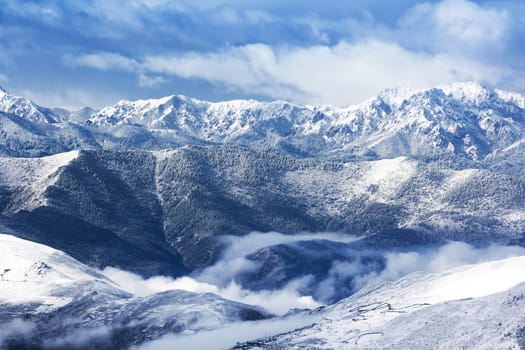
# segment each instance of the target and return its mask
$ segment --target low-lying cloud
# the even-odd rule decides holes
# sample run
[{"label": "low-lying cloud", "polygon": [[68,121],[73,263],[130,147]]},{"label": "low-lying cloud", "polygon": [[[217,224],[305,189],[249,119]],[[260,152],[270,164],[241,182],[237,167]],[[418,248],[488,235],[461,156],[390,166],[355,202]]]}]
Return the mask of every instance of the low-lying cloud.
[{"label": "low-lying cloud", "polygon": [[166,276],[156,276],[145,279],[139,275],[112,267],[108,267],[101,271],[103,274],[114,282],[116,282],[119,287],[131,293],[136,296],[142,297],[168,290],[183,290],[198,293],[204,293],[209,292],[214,293],[218,293],[219,289],[213,285],[198,281],[192,278],[187,276],[174,279]]},{"label": "low-lying cloud", "polygon": [[36,324],[32,322],[19,319],[14,319],[6,323],[0,323],[0,349],[8,348],[16,344],[21,342],[22,339],[24,342],[31,339],[33,333],[36,327]]},{"label": "low-lying cloud", "polygon": [[219,329],[209,331],[205,331],[190,335],[168,335],[157,340],[143,345],[138,348],[142,350],[185,349],[215,350],[231,348],[239,342],[244,342],[255,339],[263,338],[272,335],[294,330],[306,326],[313,324],[321,318],[319,315],[315,316],[309,315],[302,315],[298,316],[281,319],[272,319],[264,321],[236,323],[231,324]]},{"label": "low-lying cloud", "polygon": [[123,289],[137,296],[145,296],[168,290],[178,289],[197,293],[210,292],[225,298],[243,303],[262,306],[270,312],[281,315],[293,308],[314,308],[324,304],[317,301],[310,295],[304,295],[301,291],[314,282],[308,274],[290,280],[283,288],[255,291],[244,288],[240,283],[238,277],[257,268],[257,263],[249,260],[245,256],[263,248],[280,244],[288,244],[299,241],[318,240],[324,240],[343,243],[348,243],[356,240],[354,236],[330,233],[286,235],[274,232],[266,233],[258,233],[254,232],[243,237],[229,236],[222,237],[228,246],[220,260],[212,266],[191,276],[176,278],[157,276],[145,279],[136,274],[111,267],[104,269],[102,273],[116,283]]},{"label": "low-lying cloud", "polygon": [[[229,245],[221,260],[214,265],[192,276],[175,279],[164,277],[155,277],[148,279],[129,273],[110,268],[103,271],[108,277],[117,282],[125,289],[137,295],[145,295],[169,289],[182,289],[194,292],[210,292],[218,294],[225,298],[251,304],[262,306],[277,314],[283,314],[290,308],[312,308],[325,303],[330,303],[349,295],[364,287],[381,284],[386,281],[396,280],[413,272],[436,273],[460,266],[525,255],[525,247],[491,245],[484,247],[477,247],[461,242],[451,242],[440,247],[426,248],[415,248],[410,251],[378,251],[368,247],[369,251],[363,250],[360,257],[346,260],[332,260],[326,275],[316,279],[313,274],[306,270],[298,275],[290,276],[290,280],[283,288],[258,290],[251,290],[239,284],[238,275],[255,268],[256,262],[249,260],[246,256],[259,250],[277,245],[293,245],[299,242],[321,240],[320,242],[340,243],[347,246],[352,254],[359,251],[352,244],[354,237],[332,234],[307,234],[292,236],[287,236],[277,233],[253,233],[244,237],[224,237]],[[321,316],[308,316],[301,315],[256,322],[235,323],[220,329],[205,331],[190,335],[168,335],[145,345],[140,349],[188,348],[211,349],[220,349],[234,346],[236,343],[280,333],[313,323]]]},{"label": "low-lying cloud", "polygon": [[[519,247],[492,245],[480,248],[461,242],[452,242],[436,248],[415,248],[411,251],[388,251],[374,250],[373,247],[356,249],[352,244],[357,238],[351,236],[330,233],[287,235],[273,233],[252,233],[243,237],[228,236],[223,239],[229,244],[221,259],[213,265],[190,276],[175,278],[160,276],[145,279],[138,275],[113,268],[106,268],[103,273],[125,290],[137,296],[145,296],[168,290],[178,289],[198,293],[210,292],[231,300],[253,305],[258,305],[277,315],[283,315],[291,308],[313,308],[334,302],[352,294],[363,287],[398,279],[413,272],[435,273],[459,266],[501,259],[525,254],[525,248]],[[252,260],[248,256],[258,251],[279,245],[293,247],[300,250],[301,258],[312,256],[322,264],[328,265],[324,274],[315,274],[307,268],[292,271],[286,278],[286,283],[276,286],[271,279],[259,289],[251,288],[243,283],[246,276],[257,278],[260,271],[267,271],[268,266],[260,266],[266,262]],[[323,253],[324,244],[331,246],[334,242],[338,244],[335,258],[332,246]],[[319,242],[315,246],[298,245],[297,242]],[[286,273],[287,269],[277,270],[279,274]]]},{"label": "low-lying cloud", "polygon": [[422,249],[418,251],[400,252],[383,252],[386,262],[384,269],[370,272],[365,274],[353,273],[352,269],[344,263],[335,263],[330,271],[329,277],[319,283],[319,292],[322,296],[322,288],[331,287],[335,289],[340,282],[345,278],[345,273],[349,273],[352,280],[353,290],[355,291],[368,285],[376,285],[386,281],[394,281],[413,272],[436,273],[460,266],[504,259],[512,257],[525,255],[525,248],[514,246],[509,246],[491,245],[487,247],[478,248],[463,242],[451,242],[438,248],[430,249]]},{"label": "low-lying cloud", "polygon": [[96,328],[76,329],[69,332],[69,334],[59,337],[51,339],[46,339],[42,345],[42,348],[47,349],[84,349],[89,344],[89,348],[95,348],[99,346],[103,348],[106,348],[111,345],[111,335],[113,330],[111,326],[101,326]]}]

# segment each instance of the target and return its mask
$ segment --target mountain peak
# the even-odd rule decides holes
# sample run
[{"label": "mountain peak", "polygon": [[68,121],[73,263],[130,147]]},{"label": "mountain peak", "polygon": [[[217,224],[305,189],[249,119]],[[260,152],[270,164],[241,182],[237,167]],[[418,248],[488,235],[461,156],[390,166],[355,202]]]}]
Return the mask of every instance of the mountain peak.
[{"label": "mountain peak", "polygon": [[399,87],[391,88],[383,90],[378,94],[378,97],[388,104],[393,106],[402,104],[402,102],[406,100],[418,92],[414,89],[407,86],[401,86]]},{"label": "mountain peak", "polygon": [[438,88],[443,91],[446,95],[450,95],[456,99],[468,102],[478,102],[491,96],[494,92],[494,90],[477,82],[459,82],[451,84],[439,86]]}]

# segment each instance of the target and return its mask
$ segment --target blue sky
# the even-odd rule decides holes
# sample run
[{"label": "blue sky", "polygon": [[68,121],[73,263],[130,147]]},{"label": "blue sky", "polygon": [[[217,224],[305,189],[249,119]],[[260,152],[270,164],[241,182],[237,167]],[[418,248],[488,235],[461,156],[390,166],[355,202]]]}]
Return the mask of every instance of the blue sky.
[{"label": "blue sky", "polygon": [[281,99],[310,104],[325,103],[340,105],[357,103],[387,88],[401,86],[424,88],[455,81],[474,81],[525,93],[525,3],[521,0],[476,1],[460,0],[425,1],[401,0],[306,1],[292,0],[240,1],[96,0],[44,1],[0,0],[0,85],[13,93],[31,98],[43,105],[75,108],[87,105],[101,107],[123,99],[149,98],[180,94],[213,101],[238,98]]}]

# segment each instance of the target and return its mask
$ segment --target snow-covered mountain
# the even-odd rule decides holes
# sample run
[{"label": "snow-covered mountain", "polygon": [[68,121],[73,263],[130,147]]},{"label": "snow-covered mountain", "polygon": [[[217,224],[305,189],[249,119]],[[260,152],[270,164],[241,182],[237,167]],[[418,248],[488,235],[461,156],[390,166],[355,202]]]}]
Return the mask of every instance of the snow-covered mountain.
[{"label": "snow-covered mountain", "polygon": [[0,348],[32,348],[67,349],[91,348],[96,344],[99,349],[124,349],[159,337],[168,333],[190,333],[222,327],[233,322],[263,319],[271,316],[261,308],[229,301],[212,294],[199,294],[176,290],[167,291],[143,297],[135,297],[122,289],[114,282],[62,252],[48,247],[0,233],[0,245],[2,249],[0,256],[0,325],[3,330],[0,334]]},{"label": "snow-covered mountain", "polygon": [[[350,157],[361,156],[384,158],[403,156],[428,157],[445,154],[460,155],[472,160],[479,160],[511,146],[524,139],[525,118],[524,95],[487,88],[475,83],[458,83],[428,90],[411,92],[399,89],[388,90],[359,105],[342,107],[320,106],[302,106],[280,101],[266,102],[246,100],[212,103],[181,96],[170,96],[158,99],[119,102],[97,112],[87,109],[75,112],[43,108],[23,98],[12,96],[1,90],[0,111],[28,122],[33,127],[38,126],[44,139],[35,141],[33,154],[51,154],[57,152],[51,145],[55,142],[64,146],[61,151],[82,148],[141,149],[163,149],[188,144],[236,144],[269,149],[297,157],[312,156]],[[20,145],[8,144],[3,152],[15,155],[29,155],[28,150]],[[61,132],[43,127],[55,124],[61,125]]]},{"label": "snow-covered mountain", "polygon": [[[115,266],[146,276],[162,275],[177,276],[221,270],[236,270],[229,281],[243,291],[271,293],[277,289],[300,284],[295,290],[331,304],[355,292],[360,285],[352,282],[364,273],[377,273],[386,267],[386,254],[435,248],[452,239],[481,246],[493,243],[525,246],[525,96],[471,83],[459,83],[422,91],[391,89],[357,106],[299,106],[285,102],[232,101],[212,103],[180,96],[134,101],[123,101],[97,111],[87,108],[77,111],[43,107],[0,89],[0,227],[2,231],[50,246],[46,247],[0,234],[0,337],[16,346],[61,348],[82,347],[75,339],[87,339],[101,348],[122,348],[173,333],[207,330],[232,322],[270,316],[260,308],[231,302],[214,295],[171,291],[140,298],[132,295],[92,269]],[[525,324],[514,309],[521,307],[523,285],[513,286],[525,280],[518,268],[524,259],[467,267],[434,275],[416,274],[397,282],[365,289],[335,305],[315,311],[327,317],[304,329],[244,344],[240,348],[382,348],[435,348],[438,341],[450,348],[477,346],[481,340],[493,347],[524,345]],[[286,237],[307,232],[337,232],[341,240],[286,241],[256,247],[231,261],[223,260],[233,236],[249,237],[250,232],[278,231]],[[327,280],[345,283],[327,294],[314,285]],[[29,326],[31,337],[4,337],[5,333]],[[454,285],[473,280],[479,288],[458,293]]]},{"label": "snow-covered mountain", "polygon": [[486,88],[476,83],[460,83],[424,91],[409,93],[399,90],[389,90],[359,105],[344,107],[316,106],[301,106],[279,101],[268,103],[253,101],[236,101],[211,103],[180,96],[172,96],[156,100],[124,101],[95,113],[88,121],[88,125],[109,127],[119,131],[124,126],[138,130],[147,131],[156,138],[164,133],[170,134],[181,142],[261,144],[267,147],[284,150],[295,155],[356,155],[368,154],[380,157],[415,156],[427,156],[444,153],[459,154],[474,160],[481,159],[495,151],[509,146],[524,137],[524,96]]},{"label": "snow-covered mountain", "polygon": [[525,322],[522,311],[525,306],[525,273],[523,269],[525,256],[503,260],[464,266],[436,274],[414,273],[399,280],[365,288],[352,296],[326,308],[320,321],[306,327],[288,333],[273,335],[236,346],[234,349],[454,349],[521,349],[525,342]]},{"label": "snow-covered mountain", "polygon": [[72,112],[42,107],[25,98],[14,96],[0,88],[0,154],[11,156],[38,156],[55,154],[75,149],[91,149],[100,147],[90,131],[76,122],[81,112]]},{"label": "snow-covered mountain", "polygon": [[14,115],[26,120],[40,124],[51,123],[56,123],[64,120],[64,118],[56,114],[50,109],[39,106],[28,99],[18,96],[14,96],[7,92],[7,91],[0,87],[0,111]]}]

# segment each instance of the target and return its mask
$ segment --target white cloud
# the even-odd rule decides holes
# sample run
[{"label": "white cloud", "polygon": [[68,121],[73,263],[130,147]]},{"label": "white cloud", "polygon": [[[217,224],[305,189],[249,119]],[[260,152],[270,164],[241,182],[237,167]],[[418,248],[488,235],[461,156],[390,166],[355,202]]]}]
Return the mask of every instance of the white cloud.
[{"label": "white cloud", "polygon": [[76,329],[69,334],[64,336],[45,340],[43,346],[44,349],[48,348],[51,349],[78,349],[85,348],[87,344],[102,343],[110,343],[112,328],[104,325],[96,328],[84,328]]},{"label": "white cloud", "polygon": [[451,36],[455,37],[464,42],[480,42],[497,43],[502,37],[505,31],[508,15],[505,10],[485,9],[472,2],[463,0],[446,0],[436,5],[433,16],[437,29],[445,31]]},{"label": "white cloud", "polygon": [[329,233],[286,235],[277,232],[263,233],[254,232],[243,237],[227,236],[223,237],[229,246],[222,258],[215,264],[191,277],[187,276],[176,278],[157,276],[145,279],[133,273],[110,267],[100,272],[116,283],[123,289],[137,296],[145,296],[164,291],[177,289],[199,293],[210,292],[231,300],[253,305],[258,305],[275,314],[284,314],[291,308],[314,308],[322,305],[311,296],[301,294],[300,290],[312,283],[310,276],[305,276],[291,281],[281,289],[256,291],[244,289],[236,282],[236,278],[241,274],[256,267],[254,263],[245,258],[245,256],[262,248],[274,245],[314,239],[324,239],[336,242],[350,242],[356,239],[352,236]]},{"label": "white cloud", "polygon": [[202,78],[214,82],[227,82],[239,86],[244,86],[248,87],[253,86],[265,80],[265,70],[264,66],[271,67],[275,65],[275,58],[274,53],[271,47],[263,44],[256,44],[239,47],[235,47],[223,52],[205,54],[193,53],[189,53],[179,56],[151,56],[146,58],[144,64],[145,69],[155,72],[174,74],[186,78]]},{"label": "white cloud", "polygon": [[314,308],[322,305],[309,296],[301,295],[298,290],[309,281],[302,279],[291,281],[288,285],[281,289],[275,290],[251,291],[243,288],[233,281],[230,281],[226,286],[215,285],[201,281],[199,277],[194,278],[187,276],[174,279],[170,277],[162,276],[156,276],[145,279],[136,274],[114,268],[109,267],[100,272],[118,285],[122,289],[136,296],[146,296],[165,291],[172,290],[183,290],[198,293],[213,293],[230,300],[252,305],[258,305],[275,314],[284,314],[291,308]]},{"label": "white cloud", "polygon": [[[361,102],[386,88],[401,86],[421,89],[458,81],[477,81],[491,85],[520,90],[524,88],[521,74],[488,58],[505,48],[505,39],[508,29],[508,12],[503,9],[486,8],[467,0],[446,0],[439,3],[424,3],[417,5],[406,13],[395,28],[388,28],[369,20],[365,23],[370,33],[361,31],[358,39],[351,42],[343,40],[334,45],[317,45],[304,47],[272,46],[258,43],[228,48],[207,54],[194,52],[168,56],[148,56],[142,65],[144,70],[159,73],[171,74],[186,78],[196,78],[223,85],[246,94],[255,93],[277,99],[286,99],[301,103],[327,103],[339,105]],[[240,15],[236,12],[225,17],[239,21]],[[326,33],[318,30],[320,36],[326,37]],[[355,23],[351,22],[350,28],[357,28]]]},{"label": "white cloud", "polygon": [[401,39],[413,44],[439,52],[452,52],[463,55],[498,50],[504,48],[506,36],[510,28],[509,13],[506,9],[485,8],[473,2],[464,0],[445,0],[438,3],[424,3],[416,6],[411,10],[407,12],[400,22],[400,30],[397,34]]},{"label": "white cloud", "polygon": [[137,348],[141,350],[186,349],[213,350],[228,349],[240,342],[244,342],[265,337],[269,335],[278,334],[294,330],[314,323],[320,320],[320,316],[310,315],[298,315],[300,316],[277,319],[271,319],[263,321],[238,323],[230,324],[222,328],[209,331],[204,331],[189,335],[168,335],[154,341],[146,343]]},{"label": "white cloud", "polygon": [[[199,293],[210,292],[230,300],[252,305],[258,305],[275,314],[282,315],[292,308],[314,308],[340,299],[366,286],[377,285],[387,281],[394,281],[413,272],[422,271],[426,273],[434,273],[443,271],[459,266],[503,259],[515,256],[525,255],[525,248],[519,247],[491,245],[481,249],[462,242],[451,242],[440,247],[424,248],[416,248],[412,251],[385,251],[372,249],[357,251],[350,250],[348,260],[332,260],[330,270],[323,276],[316,278],[307,270],[288,276],[288,281],[284,286],[274,289],[268,286],[263,290],[252,290],[244,288],[239,281],[251,270],[259,267],[256,262],[249,260],[246,256],[263,248],[281,244],[292,244],[299,241],[322,240],[344,243],[351,243],[355,238],[350,236],[328,233],[285,235],[276,232],[264,233],[255,232],[243,237],[225,236],[228,247],[220,260],[211,266],[190,276],[176,278],[157,276],[145,279],[132,273],[113,268],[106,268],[102,273],[115,282],[123,289],[137,296],[145,296],[168,290],[179,289]],[[331,257],[326,255],[327,263]]]},{"label": "white cloud", "polygon": [[435,273],[445,271],[452,268],[465,265],[500,260],[516,256],[525,256],[525,248],[514,246],[502,246],[494,244],[483,248],[478,248],[463,242],[451,242],[436,249],[430,249],[418,251],[404,252],[389,252],[385,253],[386,265],[382,271],[375,271],[365,275],[358,276],[354,282],[358,288],[368,285],[381,283],[385,281],[394,281],[410,273],[420,271],[427,273]]},{"label": "white cloud", "polygon": [[[349,18],[335,21],[315,17],[289,20],[296,25],[308,25],[323,44],[304,46],[275,45],[259,43],[225,47],[209,52],[181,52],[147,56],[142,60],[108,52],[99,52],[65,58],[69,64],[103,70],[121,70],[137,74],[139,87],[148,87],[164,83],[168,74],[188,79],[201,79],[226,89],[246,95],[260,95],[275,99],[284,99],[299,103],[325,103],[341,105],[361,102],[385,89],[400,86],[422,89],[459,81],[474,81],[518,91],[525,89],[525,81],[519,67],[501,64],[510,44],[508,40],[513,23],[507,9],[479,5],[469,0],[445,0],[437,3],[426,2],[416,5],[405,13],[395,25],[388,26],[376,21],[370,16],[361,19]],[[269,13],[261,10],[244,10],[226,6],[217,7],[212,1],[206,9],[216,11],[211,20],[234,25],[267,23],[278,20]],[[353,39],[340,39],[336,44],[330,44],[330,32],[350,32]],[[135,2],[135,6],[157,7],[163,4],[163,0]]]},{"label": "white cloud", "polygon": [[153,76],[147,75],[143,73],[139,73],[139,80],[138,82],[139,86],[144,87],[150,87],[164,83],[167,80],[162,76]]},{"label": "white cloud", "polygon": [[121,288],[137,296],[146,296],[157,293],[170,290],[182,290],[199,293],[205,293],[209,292],[214,293],[218,293],[218,288],[210,284],[196,281],[195,279],[186,276],[174,279],[166,276],[157,276],[145,279],[136,274],[111,267],[106,267],[101,273],[117,284]]},{"label": "white cloud", "polygon": [[356,239],[350,236],[327,233],[288,235],[272,232],[270,233],[252,233],[243,237],[225,237],[229,245],[221,259],[213,265],[190,276],[176,278],[157,276],[146,279],[132,273],[113,268],[106,268],[102,273],[115,282],[123,289],[137,296],[144,296],[168,290],[179,289],[199,293],[210,292],[227,299],[247,304],[258,305],[275,314],[282,315],[292,308],[313,308],[347,296],[365,286],[396,280],[412,272],[423,271],[427,273],[434,273],[463,265],[503,259],[514,256],[525,255],[525,248],[493,245],[483,248],[477,248],[463,242],[452,242],[437,248],[420,249],[406,252],[362,251],[355,251],[348,260],[334,260],[326,276],[317,279],[307,270],[296,276],[288,276],[288,282],[279,289],[252,290],[244,288],[239,282],[239,277],[257,267],[256,263],[247,259],[246,256],[262,248],[280,244],[286,244],[317,239],[348,243]]},{"label": "white cloud", "polygon": [[186,78],[198,78],[232,87],[245,93],[256,93],[279,99],[286,99],[301,103],[327,103],[339,105],[361,102],[388,87],[403,86],[419,89],[432,87],[445,83],[474,80],[497,85],[505,78],[512,76],[512,72],[503,68],[494,67],[459,56],[446,53],[435,54],[411,51],[397,44],[376,40],[365,40],[354,43],[341,42],[334,46],[288,47],[274,48],[268,45],[256,44],[230,48],[224,51],[204,54],[193,53],[176,56],[150,56],[144,61],[143,68],[156,73],[172,74]]},{"label": "white cloud", "polygon": [[262,248],[279,244],[286,244],[300,241],[317,240],[327,240],[335,242],[349,243],[358,239],[354,236],[345,234],[325,232],[321,233],[303,233],[291,235],[284,234],[277,232],[269,232],[265,233],[257,232],[252,232],[242,237],[236,236],[223,236],[222,239],[229,245],[223,256],[223,259],[231,259],[245,256],[254,252]]}]

